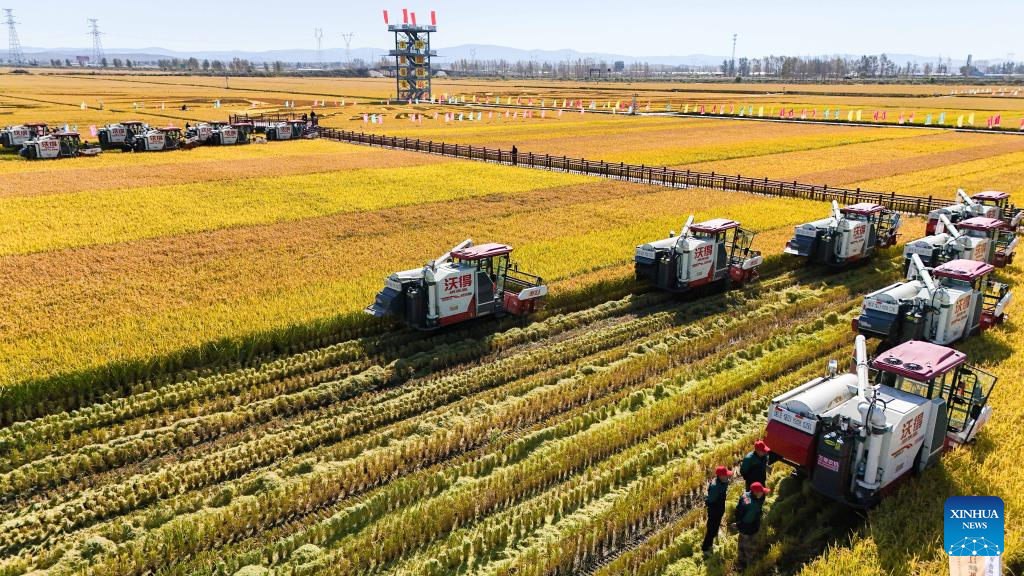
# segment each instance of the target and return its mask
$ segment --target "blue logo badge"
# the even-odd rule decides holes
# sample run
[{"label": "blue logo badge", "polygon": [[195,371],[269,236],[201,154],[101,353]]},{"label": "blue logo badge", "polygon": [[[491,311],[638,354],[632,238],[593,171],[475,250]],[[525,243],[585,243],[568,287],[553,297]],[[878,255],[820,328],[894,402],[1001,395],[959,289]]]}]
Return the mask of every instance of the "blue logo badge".
[{"label": "blue logo badge", "polygon": [[1004,504],[1001,498],[989,496],[955,496],[946,499],[944,509],[944,547],[949,556],[1001,556],[1004,548]]}]

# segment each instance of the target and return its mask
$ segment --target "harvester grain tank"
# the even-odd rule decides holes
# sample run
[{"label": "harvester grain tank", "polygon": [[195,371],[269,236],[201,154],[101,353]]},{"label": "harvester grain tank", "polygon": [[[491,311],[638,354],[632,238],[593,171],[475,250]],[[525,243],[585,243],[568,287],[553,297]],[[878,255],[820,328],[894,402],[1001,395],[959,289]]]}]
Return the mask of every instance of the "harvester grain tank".
[{"label": "harvester grain tank", "polygon": [[923,340],[937,344],[945,345],[980,332],[1005,321],[1007,308],[1013,297],[1007,285],[989,280],[994,267],[981,261],[960,259],[945,263],[929,272],[918,255],[913,254],[910,272],[913,279],[895,283],[865,296],[861,314],[853,322],[854,330],[863,335],[880,338],[888,346],[912,340]]},{"label": "harvester grain tank", "polygon": [[858,203],[840,209],[837,202],[833,201],[831,217],[796,226],[794,236],[786,245],[784,253],[808,258],[810,262],[840,267],[871,257],[879,249],[892,246],[896,243],[901,222],[899,214],[875,203]]},{"label": "harvester grain tank", "polygon": [[44,159],[67,158],[82,156],[94,156],[102,152],[99,147],[85,145],[81,142],[79,133],[67,131],[60,131],[34,138],[24,143],[18,154],[30,160]]},{"label": "harvester grain tank", "polygon": [[935,233],[920,239],[907,243],[904,249],[905,266],[909,271],[911,255],[917,254],[926,266],[934,267],[954,259],[970,259],[992,264],[997,267],[1003,267],[1012,263],[1018,240],[1015,230],[1007,230],[1005,224],[1000,220],[987,217],[972,217],[955,224],[944,214],[940,214],[938,218],[939,222],[935,229]]},{"label": "harvester grain tank", "polygon": [[98,129],[98,137],[101,148],[105,150],[115,149],[129,151],[133,149],[137,136],[145,132],[150,129],[144,122],[138,121],[126,121],[116,124],[109,124]]},{"label": "harvester grain tank", "polygon": [[418,329],[430,330],[484,316],[526,315],[538,310],[549,290],[540,277],[520,272],[510,258],[512,247],[503,244],[491,243],[475,245],[468,239],[447,253],[422,267],[394,273],[386,279],[385,286],[365,312],[376,317],[393,316]]},{"label": "harvester grain tank", "polygon": [[49,133],[48,126],[42,123],[31,123],[22,125],[8,126],[0,130],[0,146],[16,150],[21,148],[27,142],[35,138],[47,135]]},{"label": "harvester grain tank", "polygon": [[757,279],[759,266],[764,261],[760,252],[751,249],[754,233],[743,229],[736,221],[720,218],[694,224],[692,214],[677,237],[673,231],[668,238],[637,246],[635,252],[635,272],[638,279],[648,282],[658,288],[674,292],[683,292],[703,286],[718,285],[729,283],[740,285]]},{"label": "harvester grain tank", "polygon": [[950,348],[922,341],[910,341],[884,352],[869,365],[864,336],[857,336],[854,373],[838,374],[833,360],[827,373],[773,399],[769,407],[766,440],[776,455],[805,474],[816,491],[839,502],[858,507],[872,506],[912,473],[935,465],[944,450],[970,442],[991,417],[991,408],[985,405],[997,378],[966,363],[966,355]]},{"label": "harvester grain tank", "polygon": [[969,197],[963,189],[957,189],[957,196],[958,202],[954,204],[933,210],[929,213],[925,232],[930,235],[935,234],[941,221],[939,216],[944,215],[954,224],[973,217],[985,217],[992,218],[1002,221],[1007,229],[1016,230],[1024,218],[1024,210],[1009,204],[1009,194],[999,191],[984,191]]}]

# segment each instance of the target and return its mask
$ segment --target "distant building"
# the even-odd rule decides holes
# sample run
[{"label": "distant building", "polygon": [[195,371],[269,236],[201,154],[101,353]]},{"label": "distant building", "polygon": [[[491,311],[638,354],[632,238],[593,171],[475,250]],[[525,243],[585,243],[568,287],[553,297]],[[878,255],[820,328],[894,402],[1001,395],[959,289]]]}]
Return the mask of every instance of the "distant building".
[{"label": "distant building", "polygon": [[620,72],[624,71],[625,67],[625,62],[620,60],[621,61],[615,61],[613,65],[613,70],[616,72]]}]

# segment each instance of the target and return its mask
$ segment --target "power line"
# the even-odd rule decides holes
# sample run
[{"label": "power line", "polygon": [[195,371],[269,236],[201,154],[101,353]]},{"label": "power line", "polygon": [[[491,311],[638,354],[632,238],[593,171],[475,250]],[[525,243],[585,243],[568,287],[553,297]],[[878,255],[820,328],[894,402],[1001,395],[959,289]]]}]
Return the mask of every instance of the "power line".
[{"label": "power line", "polygon": [[8,27],[9,45],[8,61],[15,64],[20,65],[25,64],[25,58],[20,43],[15,26],[16,22],[13,17],[13,9],[4,9],[6,19],[5,21]]},{"label": "power line", "polygon": [[94,65],[99,66],[105,57],[104,51],[102,46],[101,37],[101,33],[98,26],[98,20],[94,18],[88,20],[90,26],[90,30],[89,34],[93,37],[93,43],[91,59]]},{"label": "power line", "polygon": [[315,28],[314,34],[316,49],[316,58],[320,68],[324,67],[322,52],[322,44],[323,32],[322,28]]},{"label": "power line", "polygon": [[351,42],[354,36],[354,33],[341,34],[341,36],[345,43],[345,56],[346,66],[350,66],[350,50]]}]

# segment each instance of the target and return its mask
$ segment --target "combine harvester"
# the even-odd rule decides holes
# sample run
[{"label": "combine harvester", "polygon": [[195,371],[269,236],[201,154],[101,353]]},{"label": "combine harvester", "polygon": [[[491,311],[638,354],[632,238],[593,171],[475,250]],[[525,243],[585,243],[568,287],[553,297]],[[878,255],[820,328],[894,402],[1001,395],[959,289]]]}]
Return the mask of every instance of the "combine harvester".
[{"label": "combine harvester", "polygon": [[961,189],[957,189],[958,203],[933,210],[928,214],[928,221],[926,227],[926,234],[935,234],[941,221],[939,217],[944,214],[954,224],[973,217],[983,217],[992,218],[1002,221],[1007,229],[1016,230],[1021,224],[1024,219],[1024,209],[1015,207],[1009,203],[1009,194],[1001,191],[984,191],[970,197]]},{"label": "combine harvester", "polygon": [[29,160],[68,158],[83,156],[95,156],[102,152],[102,148],[82,144],[79,133],[67,131],[59,131],[35,138],[24,143],[19,152],[20,155]]},{"label": "combine harvester", "polygon": [[278,141],[289,140],[294,138],[292,125],[287,122],[278,122],[267,126],[265,133],[268,141]]},{"label": "combine harvester", "polygon": [[208,142],[212,135],[213,128],[209,123],[202,122],[190,127],[189,127],[185,134],[186,141],[194,142],[197,146]]},{"label": "combine harvester", "polygon": [[758,268],[764,260],[760,252],[751,249],[754,233],[743,229],[736,221],[720,218],[694,224],[692,214],[677,237],[672,231],[668,238],[637,246],[635,253],[635,271],[637,279],[647,282],[660,289],[676,292],[684,292],[701,287],[723,286],[729,283],[739,285],[758,279]]},{"label": "combine harvester", "polygon": [[162,128],[151,128],[143,132],[136,135],[132,145],[132,150],[138,152],[148,152],[176,150],[182,147],[183,142],[182,129],[171,126]]},{"label": "combine harvester", "polygon": [[938,214],[939,223],[934,229],[935,233],[920,239],[907,243],[904,250],[905,267],[909,272],[912,255],[918,255],[926,267],[935,267],[945,262],[957,259],[967,259],[981,261],[1000,268],[1012,264],[1018,240],[1014,229],[1007,230],[1003,221],[994,218],[979,216],[972,217],[955,224],[944,214]]},{"label": "combine harvester", "polygon": [[246,131],[245,126],[240,124],[212,123],[212,132],[208,142],[210,145],[226,145],[247,144],[250,142],[249,137],[250,132]]},{"label": "combine harvester", "polygon": [[447,253],[423,267],[398,272],[387,278],[384,290],[378,293],[374,303],[364,311],[375,317],[394,316],[415,329],[430,330],[484,316],[527,315],[538,309],[549,291],[541,278],[520,272],[515,264],[510,261],[511,246],[492,243],[475,245],[468,239]]},{"label": "combine harvester", "polygon": [[864,336],[857,336],[855,373],[838,375],[836,361],[830,361],[828,373],[773,399],[769,407],[766,440],[775,454],[809,478],[814,490],[839,502],[856,507],[867,507],[876,503],[911,474],[935,465],[944,450],[970,442],[991,416],[991,408],[985,405],[997,378],[966,363],[965,354],[944,346],[912,340],[881,354],[871,365],[875,374],[870,374]]},{"label": "combine harvester", "polygon": [[910,270],[911,280],[896,283],[867,295],[864,299],[861,315],[853,320],[853,329],[863,335],[881,338],[885,347],[912,340],[925,340],[942,346],[980,332],[1005,321],[1007,308],[1013,297],[1007,285],[989,280],[989,274],[995,269],[992,265],[974,260],[959,259],[945,263],[929,272],[918,255],[913,253]]},{"label": "combine harvester", "polygon": [[18,150],[27,142],[35,138],[44,136],[49,133],[48,125],[43,123],[30,123],[25,125],[10,126],[6,127],[0,131],[0,145],[6,148]]},{"label": "combine harvester", "polygon": [[809,262],[836,267],[841,267],[872,257],[878,249],[890,247],[896,244],[901,220],[899,214],[878,204],[868,203],[858,203],[840,209],[837,202],[832,201],[832,217],[796,226],[794,236],[786,245],[783,253],[807,258]]},{"label": "combine harvester", "polygon": [[100,146],[103,150],[111,150],[115,149],[125,151],[132,151],[138,136],[150,130],[149,126],[143,122],[139,121],[127,121],[116,124],[109,124],[103,127],[98,130],[98,135]]}]

